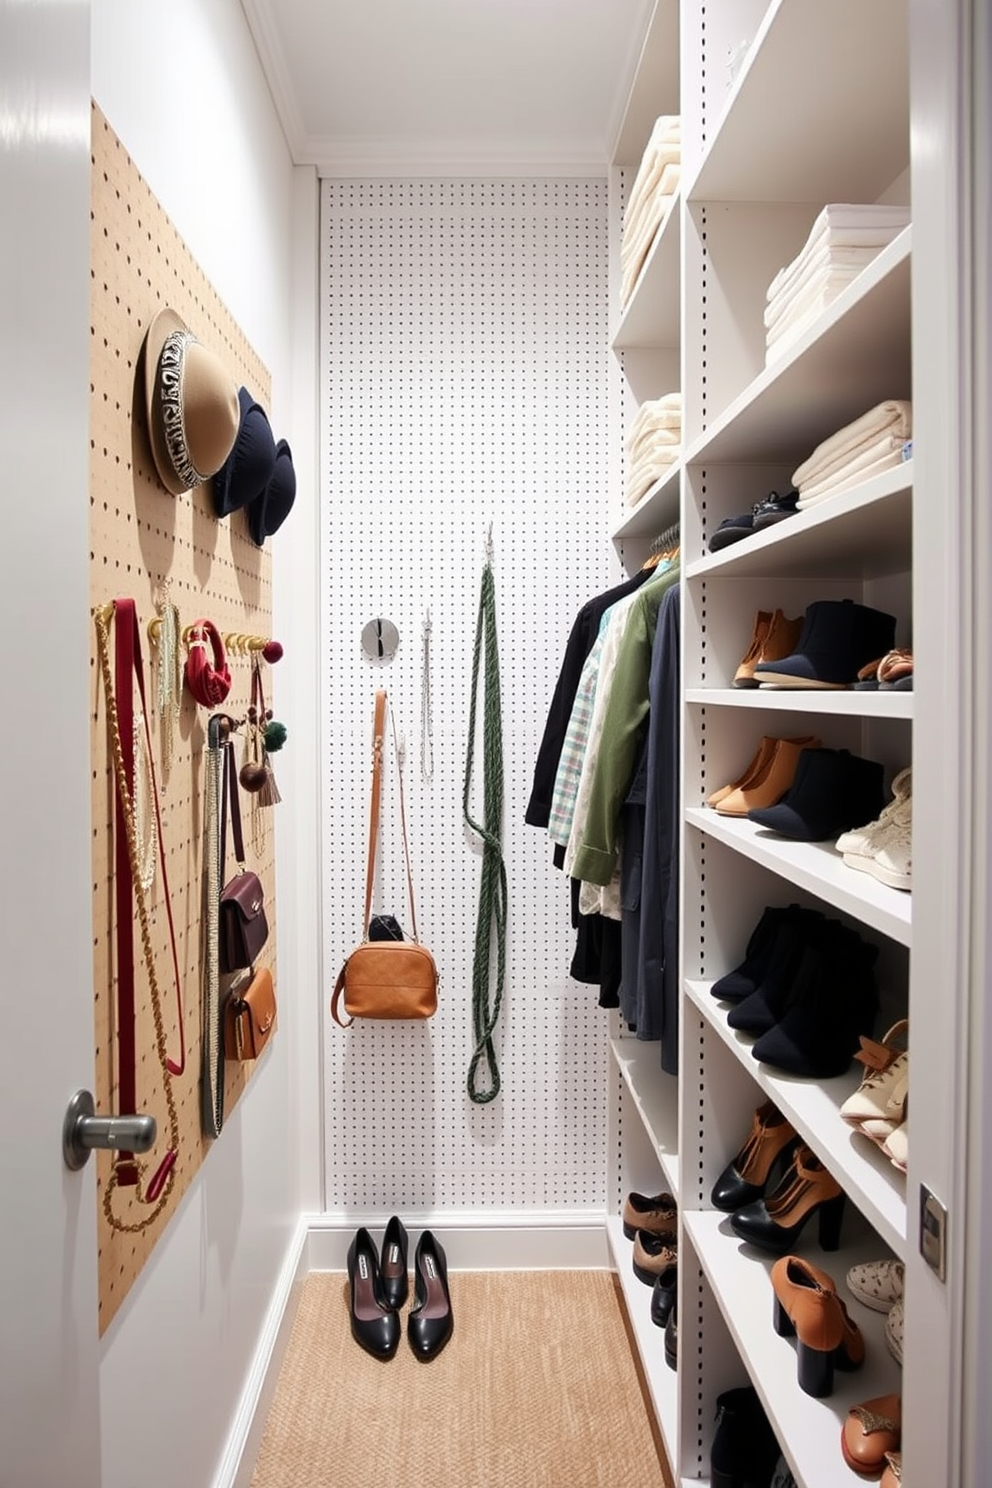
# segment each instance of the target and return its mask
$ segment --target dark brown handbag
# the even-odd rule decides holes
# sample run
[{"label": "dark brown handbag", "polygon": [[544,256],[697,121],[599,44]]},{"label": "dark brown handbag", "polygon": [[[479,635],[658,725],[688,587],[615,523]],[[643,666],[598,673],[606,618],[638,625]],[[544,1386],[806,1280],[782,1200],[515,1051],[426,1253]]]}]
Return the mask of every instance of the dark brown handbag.
[{"label": "dark brown handbag", "polygon": [[[433,1015],[437,1006],[437,968],[430,951],[418,942],[413,885],[406,825],[402,775],[397,757],[400,811],[406,867],[412,939],[370,939],[371,912],[381,795],[381,775],[387,695],[384,689],[376,692],[373,743],[373,772],[367,864],[363,942],[353,950],[339,973],[331,1003],[331,1015],[343,1028],[356,1018],[379,1019],[425,1019]],[[348,1021],[339,1015],[342,996]]]},{"label": "dark brown handbag", "polygon": [[268,939],[268,926],[264,905],[264,892],[260,878],[245,867],[238,780],[235,764],[233,743],[229,740],[225,746],[225,765],[221,822],[221,863],[223,872],[226,859],[226,833],[228,808],[230,812],[233,845],[239,872],[222,888],[220,899],[219,952],[221,972],[229,974],[252,967]]},{"label": "dark brown handbag", "polygon": [[269,968],[261,968],[252,975],[243,990],[231,990],[225,1009],[225,1054],[227,1059],[240,1061],[257,1059],[266,1045],[275,1029],[277,1012],[273,979]]}]

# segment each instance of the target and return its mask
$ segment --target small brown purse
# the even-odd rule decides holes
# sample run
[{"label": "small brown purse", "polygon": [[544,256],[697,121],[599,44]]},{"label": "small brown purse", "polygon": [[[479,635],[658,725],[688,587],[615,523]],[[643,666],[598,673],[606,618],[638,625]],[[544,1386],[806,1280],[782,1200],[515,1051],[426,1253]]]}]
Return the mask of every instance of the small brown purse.
[{"label": "small brown purse", "polygon": [[266,967],[256,971],[243,991],[236,988],[229,994],[225,1009],[225,1055],[227,1059],[243,1061],[258,1059],[275,1029],[277,1012],[274,985],[271,971]]},{"label": "small brown purse", "polygon": [[[430,951],[418,942],[413,885],[405,817],[402,772],[397,758],[401,822],[406,865],[412,939],[370,939],[371,912],[380,807],[382,758],[387,697],[384,689],[376,692],[373,743],[373,772],[366,882],[365,914],[363,940],[348,957],[337,978],[331,1004],[331,1014],[340,1026],[347,1027],[355,1018],[382,1019],[425,1019],[433,1015],[437,1006],[437,968]],[[339,1016],[342,997],[347,1020]]]}]

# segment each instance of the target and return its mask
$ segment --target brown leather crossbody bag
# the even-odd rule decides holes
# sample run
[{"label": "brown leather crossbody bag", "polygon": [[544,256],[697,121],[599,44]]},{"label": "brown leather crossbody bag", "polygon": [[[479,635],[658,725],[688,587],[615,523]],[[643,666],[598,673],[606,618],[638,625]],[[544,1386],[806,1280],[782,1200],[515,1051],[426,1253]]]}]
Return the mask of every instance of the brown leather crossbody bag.
[{"label": "brown leather crossbody bag", "polygon": [[[418,939],[413,884],[406,823],[402,773],[397,756],[399,794],[412,938],[394,939],[370,939],[372,898],[381,800],[382,757],[385,741],[386,691],[376,692],[373,739],[373,769],[367,864],[363,941],[350,953],[337,978],[331,1004],[331,1014],[339,1025],[346,1028],[355,1019],[427,1019],[436,1012],[438,977],[433,955]],[[340,1016],[342,1000],[346,1018]]]}]

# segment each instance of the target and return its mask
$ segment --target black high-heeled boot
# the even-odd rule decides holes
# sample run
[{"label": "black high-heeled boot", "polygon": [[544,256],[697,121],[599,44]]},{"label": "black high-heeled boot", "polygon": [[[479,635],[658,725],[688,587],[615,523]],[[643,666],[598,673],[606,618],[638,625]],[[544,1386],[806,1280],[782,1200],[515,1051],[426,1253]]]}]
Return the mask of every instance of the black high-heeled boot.
[{"label": "black high-heeled boot", "polygon": [[375,1243],[365,1226],[356,1232],[348,1252],[347,1262],[350,1287],[350,1319],[352,1335],[362,1348],[375,1357],[386,1361],[395,1354],[401,1331],[398,1313],[389,1307],[386,1301]]},{"label": "black high-heeled boot", "polygon": [[796,1075],[816,1079],[834,1078],[848,1071],[862,1034],[872,1034],[878,1009],[878,995],[873,970],[879,949],[862,940],[856,933],[839,926],[831,940],[821,946],[808,948],[797,976],[795,997],[779,1022],[767,1030],[752,1047],[752,1056],[761,1062]]},{"label": "black high-heeled boot", "polygon": [[734,969],[713,983],[711,993],[714,997],[737,1003],[757,989],[766,974],[782,927],[796,918],[799,906],[794,904],[786,907],[766,907],[749,937],[743,961]]},{"label": "black high-heeled boot", "polygon": [[839,928],[839,922],[826,920],[820,912],[799,910],[782,928],[776,941],[774,952],[762,981],[755,991],[728,1012],[728,1025],[737,1030],[757,1034],[763,1033],[781,1018],[795,995],[796,982],[807,946],[822,944],[832,933],[832,927]]}]

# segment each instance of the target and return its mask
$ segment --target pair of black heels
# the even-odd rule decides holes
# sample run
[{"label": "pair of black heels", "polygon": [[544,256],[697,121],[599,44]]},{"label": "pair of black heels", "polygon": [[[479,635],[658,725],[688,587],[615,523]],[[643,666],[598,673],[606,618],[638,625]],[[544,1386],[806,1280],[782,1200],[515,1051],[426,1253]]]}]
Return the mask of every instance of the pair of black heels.
[{"label": "pair of black heels", "polygon": [[[409,1298],[407,1231],[397,1216],[391,1217],[384,1232],[381,1261],[374,1241],[365,1226],[357,1231],[348,1251],[351,1332],[356,1342],[372,1356],[386,1361],[394,1356],[402,1333],[399,1312]],[[407,1320],[407,1335],[414,1356],[428,1362],[442,1350],[453,1332],[453,1316],[448,1285],[446,1255],[431,1231],[425,1229],[417,1245],[414,1262],[415,1301]]]}]

